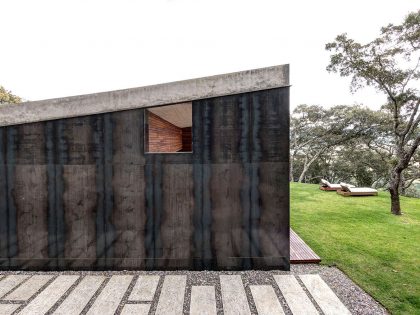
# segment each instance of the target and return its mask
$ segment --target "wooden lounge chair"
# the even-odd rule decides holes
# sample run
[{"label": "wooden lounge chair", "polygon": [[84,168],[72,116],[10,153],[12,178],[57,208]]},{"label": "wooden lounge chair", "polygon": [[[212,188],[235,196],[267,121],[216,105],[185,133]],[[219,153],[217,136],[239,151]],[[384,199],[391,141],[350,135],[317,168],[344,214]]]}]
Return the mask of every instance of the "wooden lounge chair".
[{"label": "wooden lounge chair", "polygon": [[326,191],[336,191],[342,188],[340,184],[332,184],[327,181],[328,180],[321,179],[320,189]]},{"label": "wooden lounge chair", "polygon": [[377,196],[379,192],[375,189],[367,187],[355,187],[355,186],[344,183],[340,183],[341,189],[337,190],[337,193],[343,196]]}]

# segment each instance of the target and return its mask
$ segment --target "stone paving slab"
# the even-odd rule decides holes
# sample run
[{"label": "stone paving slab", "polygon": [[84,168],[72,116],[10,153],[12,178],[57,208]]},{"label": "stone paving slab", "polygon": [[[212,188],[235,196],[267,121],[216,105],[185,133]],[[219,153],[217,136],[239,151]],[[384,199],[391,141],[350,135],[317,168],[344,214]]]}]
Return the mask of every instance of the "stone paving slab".
[{"label": "stone paving slab", "polygon": [[34,275],[25,282],[24,285],[19,286],[16,290],[13,291],[4,298],[6,300],[20,301],[24,301],[28,300],[44,286],[49,281],[54,277],[51,275]]},{"label": "stone paving slab", "polygon": [[217,313],[216,303],[215,288],[212,286],[193,286],[192,289],[191,294],[190,315],[216,315]]},{"label": "stone paving slab", "polygon": [[163,285],[159,299],[156,312],[157,315],[178,314],[182,314],[184,303],[185,289],[186,285],[187,277],[186,275],[167,275],[164,280]]},{"label": "stone paving slab", "polygon": [[104,281],[107,278],[103,276],[89,276],[84,277],[83,279],[77,286],[69,295],[60,305],[54,313],[54,315],[65,315],[80,314]]},{"label": "stone paving slab", "polygon": [[10,315],[14,313],[20,306],[20,304],[0,304],[0,314],[3,315]]},{"label": "stone paving slab", "polygon": [[150,304],[126,304],[123,308],[121,314],[122,315],[148,315],[149,313],[150,308]]},{"label": "stone paving slab", "polygon": [[129,299],[131,301],[152,301],[154,297],[156,289],[158,285],[160,278],[159,276],[151,276],[153,275],[147,276],[148,275],[144,276],[139,276],[133,289],[130,294]]},{"label": "stone paving slab", "polygon": [[293,314],[298,315],[315,315],[319,314],[314,305],[311,301],[309,297],[305,292],[302,286],[300,285],[295,276],[291,275],[276,275],[274,277],[277,284],[287,303]]},{"label": "stone paving slab", "polygon": [[301,275],[300,278],[309,292],[317,303],[325,315],[352,315],[349,311],[328,286],[321,278],[319,275]]},{"label": "stone paving slab", "polygon": [[0,290],[6,291],[5,296],[19,290],[24,293],[34,284],[29,279],[50,279],[26,300],[13,301],[4,298],[0,299],[0,315],[33,314],[91,314],[105,315],[110,314],[194,314],[266,314],[273,315],[307,314],[311,312],[317,314],[389,314],[381,306],[336,268],[314,265],[293,266],[291,272],[277,271],[259,271],[225,272],[205,271],[201,272],[185,271],[162,272],[158,271],[84,272],[0,272]]},{"label": "stone paving slab", "polygon": [[250,287],[253,298],[259,315],[284,315],[284,312],[282,308],[278,298],[272,286],[266,285],[252,285]]},{"label": "stone paving slab", "polygon": [[243,284],[242,280],[240,275],[221,275],[220,277],[221,289],[223,305],[224,313],[227,315],[249,315],[251,314],[248,301]]},{"label": "stone paving slab", "polygon": [[20,284],[28,278],[31,276],[29,275],[14,275],[12,274],[2,278],[0,282],[0,298],[4,296],[6,294],[11,290]]},{"label": "stone paving slab", "polygon": [[61,296],[65,294],[67,291],[80,276],[74,275],[60,275],[34,298],[19,314],[26,315],[42,315],[48,312],[51,307],[59,300]]},{"label": "stone paving slab", "polygon": [[92,315],[110,315],[114,314],[118,307],[132,280],[133,276],[127,275],[113,275],[107,284],[95,301],[91,308],[89,310],[87,314]]}]

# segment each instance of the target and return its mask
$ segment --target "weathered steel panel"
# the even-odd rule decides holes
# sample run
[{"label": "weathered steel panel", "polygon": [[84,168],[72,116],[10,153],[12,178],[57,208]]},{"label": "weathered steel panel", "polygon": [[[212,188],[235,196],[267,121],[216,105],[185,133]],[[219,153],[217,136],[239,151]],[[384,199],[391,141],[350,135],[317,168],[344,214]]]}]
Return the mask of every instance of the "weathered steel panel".
[{"label": "weathered steel panel", "polygon": [[162,181],[161,186],[162,192],[159,233],[160,247],[156,248],[159,255],[155,256],[156,260],[155,269],[168,269],[191,268],[194,248],[192,240],[194,227],[193,224],[193,194],[192,165],[186,164],[162,164]]},{"label": "weathered steel panel", "polygon": [[148,154],[144,152],[145,128],[144,109],[139,109],[0,128],[0,268],[37,269],[214,269],[289,268],[289,199],[288,168],[289,92],[288,87],[193,101],[193,153]]},{"label": "weathered steel panel", "polygon": [[[63,190],[61,199],[63,207],[65,227],[63,232],[64,240],[64,253],[59,254],[59,258],[65,258],[69,268],[76,269],[84,266],[88,267],[95,266],[96,256],[96,213],[97,199],[95,165],[66,165],[64,166],[57,166],[57,171],[65,180],[66,184]],[[60,266],[64,265],[61,262]]]},{"label": "weathered steel panel", "polygon": [[115,229],[115,235],[113,261],[113,265],[123,269],[145,269],[146,250],[145,246],[146,228],[146,219],[145,179],[144,166],[145,162],[143,150],[144,115],[143,111],[126,111],[112,114],[113,128],[113,156],[112,160],[113,168],[113,174],[112,181],[114,206],[111,221]]}]

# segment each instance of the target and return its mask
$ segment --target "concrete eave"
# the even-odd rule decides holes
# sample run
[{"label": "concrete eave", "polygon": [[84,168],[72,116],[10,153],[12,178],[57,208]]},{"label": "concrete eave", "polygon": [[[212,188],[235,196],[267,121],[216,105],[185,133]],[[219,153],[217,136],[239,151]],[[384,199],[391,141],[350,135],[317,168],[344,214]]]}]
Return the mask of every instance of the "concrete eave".
[{"label": "concrete eave", "polygon": [[243,71],[200,78],[121,90],[67,97],[22,103],[17,105],[11,104],[0,106],[0,126],[14,125],[42,121],[104,113],[178,103],[208,98],[256,91],[289,86],[289,64]]}]

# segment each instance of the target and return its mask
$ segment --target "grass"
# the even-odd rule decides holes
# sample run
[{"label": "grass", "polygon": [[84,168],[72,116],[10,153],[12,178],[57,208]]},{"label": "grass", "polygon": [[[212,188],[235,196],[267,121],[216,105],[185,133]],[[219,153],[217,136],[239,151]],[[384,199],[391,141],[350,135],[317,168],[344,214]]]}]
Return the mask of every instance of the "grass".
[{"label": "grass", "polygon": [[390,198],[388,192],[380,192],[377,197],[343,197],[333,192],[326,192],[319,190],[318,185],[291,183],[291,226],[314,250],[323,259],[322,263],[336,266],[345,273],[355,282],[381,303],[393,314],[420,314],[420,199],[401,197],[401,203],[404,214],[400,216],[390,215]]}]

